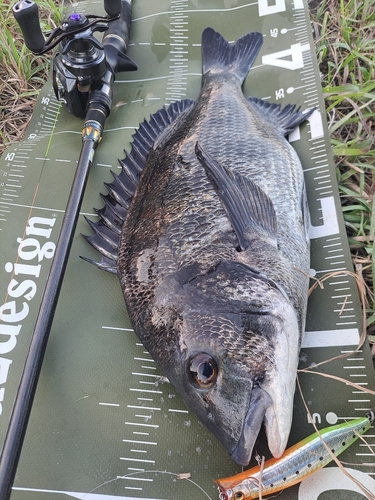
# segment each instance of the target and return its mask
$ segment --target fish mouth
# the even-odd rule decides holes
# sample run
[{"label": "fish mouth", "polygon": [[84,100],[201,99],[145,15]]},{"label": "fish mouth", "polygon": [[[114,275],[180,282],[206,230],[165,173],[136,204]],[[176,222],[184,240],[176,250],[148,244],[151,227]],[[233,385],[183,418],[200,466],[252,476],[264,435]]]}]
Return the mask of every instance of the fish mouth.
[{"label": "fish mouth", "polygon": [[255,386],[252,391],[251,397],[247,414],[243,426],[240,438],[236,446],[231,455],[232,459],[239,465],[246,466],[249,464],[254,446],[264,420],[266,411],[273,403],[272,399],[268,393],[259,386]]}]

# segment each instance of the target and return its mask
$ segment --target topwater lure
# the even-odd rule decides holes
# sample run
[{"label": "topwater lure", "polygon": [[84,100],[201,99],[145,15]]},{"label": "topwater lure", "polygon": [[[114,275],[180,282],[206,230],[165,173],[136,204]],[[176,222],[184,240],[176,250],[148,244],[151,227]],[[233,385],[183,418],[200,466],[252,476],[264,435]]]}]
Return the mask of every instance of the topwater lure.
[{"label": "topwater lure", "polygon": [[243,500],[259,498],[260,488],[263,495],[275,493],[300,482],[332,461],[332,454],[337,456],[354,443],[360,435],[364,434],[371,426],[375,417],[374,411],[370,411],[366,416],[333,426],[328,427],[311,435],[285,451],[281,458],[277,459],[273,458],[265,462],[262,472],[260,465],[231,477],[214,480],[218,486],[221,500]]}]

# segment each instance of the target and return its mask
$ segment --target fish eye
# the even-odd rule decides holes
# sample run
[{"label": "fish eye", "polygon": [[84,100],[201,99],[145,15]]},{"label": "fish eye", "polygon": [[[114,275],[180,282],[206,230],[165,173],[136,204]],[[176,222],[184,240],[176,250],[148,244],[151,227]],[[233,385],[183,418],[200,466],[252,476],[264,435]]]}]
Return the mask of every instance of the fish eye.
[{"label": "fish eye", "polygon": [[243,492],[239,491],[237,491],[234,496],[235,500],[243,500],[245,498],[245,494]]},{"label": "fish eye", "polygon": [[215,360],[211,356],[206,353],[200,353],[189,359],[188,365],[188,374],[191,381],[196,385],[201,388],[207,388],[213,385],[216,380],[218,372],[217,364]]}]

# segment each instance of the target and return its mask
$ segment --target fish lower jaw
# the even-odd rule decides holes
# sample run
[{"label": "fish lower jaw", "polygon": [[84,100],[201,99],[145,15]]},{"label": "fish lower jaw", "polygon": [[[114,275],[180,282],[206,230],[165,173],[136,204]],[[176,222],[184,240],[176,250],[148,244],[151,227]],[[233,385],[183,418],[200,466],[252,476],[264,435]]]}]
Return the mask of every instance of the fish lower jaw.
[{"label": "fish lower jaw", "polygon": [[289,436],[292,423],[293,406],[294,396],[294,388],[289,387],[289,390],[286,389],[284,393],[284,399],[281,404],[280,395],[275,396],[274,391],[270,390],[269,393],[274,403],[266,410],[264,421],[268,445],[268,447],[274,458],[280,458],[285,450]]},{"label": "fish lower jaw", "polygon": [[279,458],[285,450],[289,436],[292,423],[294,398],[296,386],[296,380],[299,357],[299,341],[300,335],[297,318],[293,307],[285,308],[284,318],[284,327],[281,331],[279,336],[275,339],[274,360],[274,370],[269,375],[266,381],[262,384],[262,388],[267,392],[272,400],[272,404],[266,409],[264,421],[269,450],[275,458]]},{"label": "fish lower jaw", "polygon": [[295,387],[295,381],[290,379],[289,383],[282,386],[275,384],[263,387],[272,400],[272,404],[266,410],[264,418],[264,422],[268,445],[268,447],[274,458],[280,458],[285,450],[289,436],[292,423],[293,407]]},{"label": "fish lower jaw", "polygon": [[241,436],[236,446],[231,455],[232,459],[238,464],[243,466],[247,466],[251,460],[253,448],[264,420],[264,418],[267,408],[272,404],[272,400],[267,392],[257,385],[252,391],[250,402],[247,414],[243,424]]}]

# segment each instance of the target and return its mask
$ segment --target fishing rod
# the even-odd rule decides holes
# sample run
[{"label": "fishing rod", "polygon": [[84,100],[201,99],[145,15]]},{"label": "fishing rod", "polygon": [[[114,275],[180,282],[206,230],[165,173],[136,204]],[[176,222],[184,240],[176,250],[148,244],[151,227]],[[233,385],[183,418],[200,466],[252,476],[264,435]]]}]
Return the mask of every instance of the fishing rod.
[{"label": "fishing rod", "polygon": [[[13,13],[20,26],[26,46],[36,54],[43,54],[58,45],[53,61],[52,70],[53,87],[58,100],[63,101],[69,112],[85,119],[82,134],[82,147],[53,259],[38,314],[6,435],[0,457],[0,500],[9,500],[19,460],[47,344],[66,268],[87,181],[94,154],[102,135],[106,119],[110,113],[112,105],[112,88],[117,72],[137,70],[137,66],[126,54],[129,39],[131,20],[132,0],[104,0],[104,6],[107,16],[82,15],[77,13],[72,13],[65,18],[62,25],[53,30],[46,40],[40,28],[38,7],[32,0],[22,0],[14,5]],[[94,35],[94,32],[105,32],[101,43]]]}]

